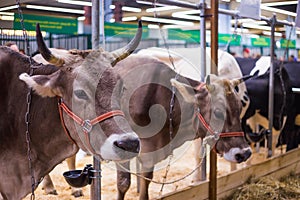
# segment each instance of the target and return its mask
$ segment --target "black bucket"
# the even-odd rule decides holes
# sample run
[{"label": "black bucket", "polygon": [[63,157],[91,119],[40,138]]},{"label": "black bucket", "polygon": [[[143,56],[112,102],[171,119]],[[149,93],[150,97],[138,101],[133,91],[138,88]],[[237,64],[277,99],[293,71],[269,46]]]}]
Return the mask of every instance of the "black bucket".
[{"label": "black bucket", "polygon": [[86,167],[82,170],[75,170],[64,172],[63,175],[68,184],[72,186],[73,187],[78,187],[76,188],[84,187],[89,184],[91,184],[92,180],[92,174],[91,170],[93,170],[92,165],[88,164],[90,165],[86,165]]}]

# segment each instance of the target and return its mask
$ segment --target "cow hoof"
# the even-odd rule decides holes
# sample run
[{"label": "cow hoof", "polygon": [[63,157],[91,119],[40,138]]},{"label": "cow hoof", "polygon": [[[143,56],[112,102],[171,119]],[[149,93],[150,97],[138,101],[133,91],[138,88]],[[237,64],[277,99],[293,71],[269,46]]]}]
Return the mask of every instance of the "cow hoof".
[{"label": "cow hoof", "polygon": [[82,190],[81,189],[79,190],[73,191],[72,194],[74,197],[79,197],[84,196]]}]

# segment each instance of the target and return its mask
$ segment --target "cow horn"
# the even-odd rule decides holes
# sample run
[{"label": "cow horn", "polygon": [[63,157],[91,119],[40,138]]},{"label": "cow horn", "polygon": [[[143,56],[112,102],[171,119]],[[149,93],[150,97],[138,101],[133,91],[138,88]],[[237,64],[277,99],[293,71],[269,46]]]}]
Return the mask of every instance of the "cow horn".
[{"label": "cow horn", "polygon": [[231,85],[232,83],[233,87],[237,86],[243,82],[253,77],[252,75],[245,75],[247,76],[243,76],[242,78],[231,80]]},{"label": "cow horn", "polygon": [[59,67],[61,66],[65,63],[64,59],[55,57],[51,52],[44,42],[43,37],[41,32],[39,23],[37,23],[36,26],[36,38],[39,52],[40,52],[44,59],[50,63],[55,65]]},{"label": "cow horn", "polygon": [[215,86],[213,85],[211,85],[210,80],[210,75],[207,75],[206,82],[206,87],[209,92],[213,92],[215,90]]},{"label": "cow horn", "polygon": [[114,59],[113,60],[111,63],[113,67],[117,62],[118,62],[124,59],[132,53],[137,47],[138,46],[142,36],[142,23],[140,19],[138,22],[138,30],[134,38],[124,47],[116,50],[112,52],[111,53]]}]

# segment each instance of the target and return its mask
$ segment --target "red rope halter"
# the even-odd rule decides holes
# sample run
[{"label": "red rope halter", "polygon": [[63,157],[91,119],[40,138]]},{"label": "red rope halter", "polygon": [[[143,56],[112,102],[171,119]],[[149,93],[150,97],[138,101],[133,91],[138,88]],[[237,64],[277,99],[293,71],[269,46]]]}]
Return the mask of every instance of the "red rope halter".
[{"label": "red rope halter", "polygon": [[96,154],[90,143],[89,134],[91,131],[94,125],[100,122],[102,122],[112,117],[117,116],[123,116],[124,118],[124,113],[120,110],[116,110],[110,111],[99,116],[91,120],[84,120],[82,119],[70,110],[64,102],[63,102],[61,98],[58,103],[59,110],[61,122],[65,132],[68,136],[72,142],[76,144],[76,143],[72,137],[71,136],[64,122],[63,115],[63,111],[72,119],[78,124],[82,127],[84,133],[86,138],[86,140],[89,146],[91,151],[95,154]]}]

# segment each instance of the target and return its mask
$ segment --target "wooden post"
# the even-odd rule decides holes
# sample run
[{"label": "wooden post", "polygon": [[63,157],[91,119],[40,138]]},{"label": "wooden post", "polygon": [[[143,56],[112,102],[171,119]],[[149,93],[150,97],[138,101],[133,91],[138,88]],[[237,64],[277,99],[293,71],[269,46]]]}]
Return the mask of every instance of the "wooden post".
[{"label": "wooden post", "polygon": [[[218,75],[217,64],[218,66],[218,4],[219,6],[218,0],[211,0],[211,29],[211,63],[211,73],[214,74]],[[210,166],[209,187],[209,199],[212,200],[216,200],[217,198],[217,156],[215,152],[214,151],[210,151]]]}]

